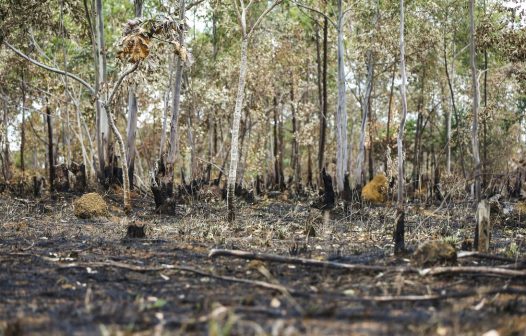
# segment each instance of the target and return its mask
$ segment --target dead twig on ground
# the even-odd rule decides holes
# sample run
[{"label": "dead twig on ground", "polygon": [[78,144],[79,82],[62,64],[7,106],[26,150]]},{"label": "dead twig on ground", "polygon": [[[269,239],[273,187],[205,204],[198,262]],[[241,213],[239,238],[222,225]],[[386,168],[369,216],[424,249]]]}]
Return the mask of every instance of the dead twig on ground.
[{"label": "dead twig on ground", "polygon": [[509,263],[516,263],[520,264],[526,262],[526,260],[517,260],[515,259],[502,256],[483,253],[472,251],[462,251],[457,254],[457,258],[470,258],[485,259],[492,260],[501,261]]},{"label": "dead twig on ground", "polygon": [[291,264],[339,269],[364,271],[369,272],[381,272],[392,271],[400,273],[417,273],[417,269],[410,267],[398,267],[374,265],[350,264],[335,262],[295,257],[291,257],[261,253],[237,250],[213,249],[209,253],[209,258],[215,258],[223,256],[226,257],[234,257],[243,259],[267,261]]},{"label": "dead twig on ground", "polygon": [[282,293],[301,294],[298,292],[278,284],[274,284],[258,280],[253,280],[249,279],[218,275],[203,271],[192,267],[176,265],[164,265],[152,267],[143,267],[115,261],[109,260],[102,262],[94,262],[72,263],[57,266],[62,269],[73,268],[84,268],[89,267],[93,268],[98,267],[114,267],[142,273],[152,272],[167,271],[173,270],[192,273],[206,277],[213,278],[225,281],[241,283],[278,291]]},{"label": "dead twig on ground", "polygon": [[350,264],[302,258],[290,257],[260,253],[237,250],[216,249],[212,249],[209,254],[210,259],[222,256],[254,260],[277,262],[291,264],[297,264],[301,265],[340,269],[357,271],[383,272],[412,273],[417,273],[423,276],[432,276],[444,274],[475,274],[493,276],[521,277],[526,277],[526,271],[518,270],[513,270],[496,267],[473,266],[436,267],[419,270],[412,267],[400,267],[373,265]]},{"label": "dead twig on ground", "polygon": [[419,273],[424,276],[430,275],[433,276],[445,274],[474,274],[492,276],[519,277],[522,278],[526,278],[526,270],[520,270],[506,269],[497,267],[477,266],[455,266],[451,267],[435,267],[421,270]]},{"label": "dead twig on ground", "polygon": [[435,301],[459,298],[464,298],[474,296],[483,296],[499,294],[507,294],[526,295],[526,288],[517,288],[504,286],[503,288],[499,288],[482,291],[472,290],[460,292],[449,292],[445,294],[415,295],[410,295],[392,296],[388,295],[384,296],[361,296],[345,298],[344,300],[354,302],[352,301],[357,301],[361,302],[365,301],[369,301],[381,303],[396,302],[407,302],[430,301]]}]

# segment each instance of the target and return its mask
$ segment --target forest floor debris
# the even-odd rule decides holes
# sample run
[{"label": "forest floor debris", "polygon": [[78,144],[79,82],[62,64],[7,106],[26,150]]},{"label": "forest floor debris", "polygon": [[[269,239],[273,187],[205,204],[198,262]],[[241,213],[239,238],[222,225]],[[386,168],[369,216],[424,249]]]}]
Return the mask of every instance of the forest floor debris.
[{"label": "forest floor debris", "polygon": [[[491,250],[487,254],[459,251],[457,263],[452,267],[433,267],[428,269],[432,276],[423,276],[418,272],[393,272],[394,269],[413,269],[409,259],[392,256],[392,234],[395,210],[387,205],[353,209],[347,214],[338,207],[332,211],[330,222],[324,222],[319,210],[310,209],[308,204],[263,199],[253,205],[240,208],[237,222],[230,224],[226,221],[226,208],[223,203],[215,204],[177,205],[176,216],[155,215],[151,199],[134,198],[135,211],[126,222],[113,194],[103,196],[109,204],[109,218],[79,219],[74,215],[73,196],[59,193],[55,199],[29,200],[23,203],[0,194],[0,290],[2,294],[0,309],[0,331],[19,330],[25,334],[96,334],[109,335],[121,332],[143,335],[158,334],[202,335],[230,329],[232,335],[336,335],[359,334],[390,335],[478,335],[494,330],[500,335],[523,334],[526,330],[526,281],[524,276],[493,276],[487,273],[465,273],[475,268],[525,272],[526,225],[513,219],[494,218]],[[415,204],[408,207],[406,242],[412,252],[425,240],[441,241],[459,248],[463,239],[473,235],[474,214],[469,205],[449,203],[436,212],[437,204],[431,207]],[[257,262],[226,256],[209,258],[212,249],[234,250],[288,258],[357,265],[362,269],[373,268],[373,272],[277,262],[263,258]],[[129,239],[124,237],[129,221],[145,226],[147,239]],[[315,237],[305,235],[309,225],[317,231]],[[454,268],[459,272],[439,273]]]}]

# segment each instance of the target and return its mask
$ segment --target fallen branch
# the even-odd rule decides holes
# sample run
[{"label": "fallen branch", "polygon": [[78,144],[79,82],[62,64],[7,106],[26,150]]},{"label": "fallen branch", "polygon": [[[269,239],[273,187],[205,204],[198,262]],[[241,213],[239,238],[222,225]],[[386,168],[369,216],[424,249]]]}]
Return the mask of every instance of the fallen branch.
[{"label": "fallen branch", "polygon": [[526,277],[526,270],[520,270],[506,269],[497,267],[475,266],[456,266],[452,267],[435,267],[421,270],[419,275],[432,275],[432,276],[444,274],[475,274],[493,276],[520,277]]},{"label": "fallen branch", "polygon": [[264,253],[250,252],[238,250],[212,249],[209,253],[209,258],[214,258],[224,256],[228,257],[229,256],[244,259],[253,260],[257,260],[299,265],[321,267],[339,269],[364,271],[375,272],[381,272],[392,271],[402,273],[418,273],[417,269],[410,267],[398,267],[374,265],[350,264],[335,262],[312,259],[266,254]]},{"label": "fallen branch", "polygon": [[256,253],[238,250],[212,249],[209,254],[209,258],[214,258],[222,256],[229,256],[243,259],[256,260],[275,262],[290,264],[297,264],[307,266],[321,267],[357,271],[382,272],[413,273],[417,273],[423,276],[434,276],[444,274],[476,274],[492,276],[521,277],[526,277],[526,270],[515,270],[495,267],[475,266],[434,267],[420,270],[412,267],[400,267],[373,265],[350,264],[302,258],[290,257],[260,253]]},{"label": "fallen branch", "polygon": [[385,296],[372,296],[350,297],[345,301],[359,301],[388,302],[411,302],[444,300],[456,298],[464,298],[478,295],[482,296],[500,294],[509,294],[526,295],[526,289],[510,287],[505,287],[497,289],[493,289],[482,292],[473,290],[462,292],[452,292],[444,294],[419,295]]},{"label": "fallen branch", "polygon": [[502,256],[483,253],[472,251],[462,251],[457,254],[457,258],[473,258],[484,259],[500,261],[511,263],[516,263],[520,264],[521,263],[526,262],[526,260],[519,259],[519,260]]},{"label": "fallen branch", "polygon": [[[200,275],[225,281],[241,283],[278,291],[282,293],[300,294],[299,292],[289,289],[284,286],[257,280],[252,280],[248,279],[217,275],[194,268],[186,266],[174,265],[165,265],[154,267],[143,267],[120,262],[110,260],[103,262],[70,263],[63,265],[59,265],[59,268],[65,269],[70,268],[84,268],[89,267],[93,268],[98,267],[114,267],[128,270],[143,273],[175,270],[188,272]],[[54,261],[50,257],[48,260]]]}]

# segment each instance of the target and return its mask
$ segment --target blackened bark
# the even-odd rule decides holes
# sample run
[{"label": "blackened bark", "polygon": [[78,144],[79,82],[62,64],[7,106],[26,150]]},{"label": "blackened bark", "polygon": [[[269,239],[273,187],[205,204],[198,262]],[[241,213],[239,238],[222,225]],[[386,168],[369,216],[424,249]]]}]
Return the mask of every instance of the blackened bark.
[{"label": "blackened bark", "polygon": [[26,99],[25,90],[25,83],[24,74],[22,71],[22,88],[21,86],[22,92],[22,114],[21,129],[21,133],[20,154],[20,160],[22,173],[24,176],[25,170],[24,154],[25,146],[25,97]]},{"label": "blackened bark", "polygon": [[50,106],[46,106],[46,118],[48,130],[48,157],[49,177],[50,191],[53,192],[55,191],[55,187],[54,183],[55,173],[54,156],[53,151],[53,132],[51,116],[51,111],[49,107]]},{"label": "blackened bark", "polygon": [[394,251],[395,255],[399,255],[405,252],[405,244],[404,240],[405,230],[405,215],[404,208],[400,206],[397,210],[396,219],[396,226],[394,234],[394,238],[395,244]]}]

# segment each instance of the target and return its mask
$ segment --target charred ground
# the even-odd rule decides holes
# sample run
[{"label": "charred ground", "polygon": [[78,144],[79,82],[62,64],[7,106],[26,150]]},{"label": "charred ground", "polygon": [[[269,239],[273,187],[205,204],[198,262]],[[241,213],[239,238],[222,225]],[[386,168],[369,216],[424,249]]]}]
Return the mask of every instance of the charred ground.
[{"label": "charred ground", "polygon": [[[177,206],[175,216],[156,215],[152,213],[153,199],[138,196],[134,199],[135,211],[126,221],[118,205],[120,201],[112,193],[104,195],[110,206],[111,217],[89,220],[75,218],[72,203],[76,196],[59,193],[55,199],[18,199],[2,193],[0,201],[0,328],[5,335],[38,334],[181,334],[242,335],[395,334],[478,335],[494,329],[502,335],[523,335],[526,330],[526,277],[460,273],[434,276],[394,272],[391,266],[410,267],[410,253],[404,258],[393,257],[392,232],[396,209],[389,206],[368,206],[345,213],[338,207],[332,211],[330,222],[324,223],[320,211],[309,207],[308,202],[293,202],[286,199],[261,199],[254,205],[243,205],[234,224],[226,222],[226,208],[223,203],[200,203]],[[474,215],[469,203],[450,203],[428,208],[415,204],[407,209],[406,245],[412,250],[425,240],[434,239],[449,241],[459,249],[465,237],[472,238]],[[507,265],[506,269],[525,270],[524,258],[526,229],[519,214],[495,218],[491,254],[501,258],[459,257],[458,266],[488,266]],[[385,271],[346,270],[222,257],[212,259],[207,256],[212,248],[226,248],[363,265],[385,266]],[[129,222],[146,225],[147,239],[123,239]],[[272,284],[277,288],[265,288],[257,281]]]}]

